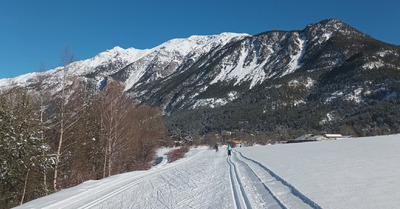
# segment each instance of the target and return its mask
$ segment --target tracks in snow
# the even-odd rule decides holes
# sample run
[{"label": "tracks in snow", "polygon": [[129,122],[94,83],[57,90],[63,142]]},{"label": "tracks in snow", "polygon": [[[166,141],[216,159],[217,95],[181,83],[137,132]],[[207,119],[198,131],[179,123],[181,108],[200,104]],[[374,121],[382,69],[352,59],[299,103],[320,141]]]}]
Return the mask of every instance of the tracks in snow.
[{"label": "tracks in snow", "polygon": [[168,166],[157,167],[151,170],[139,173],[135,173],[135,175],[130,176],[130,173],[120,174],[128,176],[121,181],[113,176],[112,176],[102,181],[103,183],[92,187],[76,195],[70,196],[64,199],[63,201],[55,202],[39,208],[48,209],[58,208],[59,209],[66,209],[70,208],[85,209],[95,208],[102,204],[108,200],[124,192],[134,186],[146,181],[150,178],[155,175],[159,172],[177,167],[192,161],[193,160],[202,156],[198,154],[202,152],[201,151],[190,157],[184,158],[177,162]]},{"label": "tracks in snow", "polygon": [[239,209],[246,208],[250,209],[251,205],[245,191],[242,183],[239,177],[236,165],[233,163],[230,157],[229,158],[228,156],[227,161],[230,167],[230,179],[232,188],[232,192],[234,199],[236,208]]},{"label": "tracks in snow", "polygon": [[172,164],[166,164],[147,171],[127,173],[114,176],[98,181],[90,181],[70,189],[66,189],[27,204],[24,208],[36,209],[43,208],[48,209],[57,208],[61,209],[74,208],[86,209],[153,208],[172,208],[176,209],[197,208],[245,209],[278,208],[320,208],[318,205],[302,194],[286,181],[258,162],[245,157],[239,152],[234,151],[231,157],[226,158],[226,153],[200,149],[177,161]]},{"label": "tracks in snow", "polygon": [[235,208],[240,209],[267,208],[311,208],[320,209],[321,207],[300,192],[290,184],[263,165],[251,159],[245,157],[239,152],[235,151],[232,156],[227,158],[227,161],[230,167],[230,178],[232,190],[232,194],[235,201]]}]

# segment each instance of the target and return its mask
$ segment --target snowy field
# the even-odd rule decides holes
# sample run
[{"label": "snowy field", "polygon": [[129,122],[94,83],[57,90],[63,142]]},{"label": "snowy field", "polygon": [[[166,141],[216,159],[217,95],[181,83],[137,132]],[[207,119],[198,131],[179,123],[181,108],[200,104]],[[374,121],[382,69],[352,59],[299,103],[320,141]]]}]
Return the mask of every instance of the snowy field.
[{"label": "snowy field", "polygon": [[178,209],[195,208],[329,208],[358,208],[363,209],[374,208],[400,208],[400,135],[387,136],[344,139],[296,144],[284,144],[235,148],[232,156],[228,158],[223,146],[218,153],[206,147],[193,149],[182,159],[169,164],[164,160],[150,170],[126,173],[95,181],[88,181],[82,184],[27,203],[17,208],[46,208],[50,209],[57,208],[170,208]]}]

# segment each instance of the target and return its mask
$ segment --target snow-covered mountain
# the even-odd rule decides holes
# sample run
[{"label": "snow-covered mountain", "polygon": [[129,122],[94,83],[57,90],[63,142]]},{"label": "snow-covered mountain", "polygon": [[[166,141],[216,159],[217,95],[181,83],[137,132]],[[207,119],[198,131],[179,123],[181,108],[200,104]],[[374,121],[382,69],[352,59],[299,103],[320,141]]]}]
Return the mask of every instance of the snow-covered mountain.
[{"label": "snow-covered mountain", "polygon": [[[255,35],[228,33],[206,36],[194,36],[184,39],[173,39],[152,49],[140,50],[132,48],[126,49],[116,47],[87,60],[75,62],[67,66],[68,75],[98,84],[109,77],[124,83],[126,91],[134,98],[145,104],[160,106],[163,110],[170,126],[190,131],[233,129],[273,130],[278,124],[271,125],[271,119],[285,127],[299,111],[312,118],[313,124],[306,124],[295,118],[295,122],[309,129],[322,129],[324,125],[334,123],[338,126],[353,124],[357,116],[366,112],[371,102],[398,101],[400,96],[400,47],[380,42],[339,20],[327,19],[315,24],[309,24],[303,30],[289,31],[269,31]],[[25,86],[34,89],[38,86],[38,74],[46,78],[43,85],[56,94],[60,87],[63,66],[43,73],[33,73],[10,79],[0,79],[0,88],[6,88],[15,85]],[[276,119],[277,115],[281,115],[282,111],[289,114],[288,119]],[[390,127],[390,133],[400,125],[381,123]],[[343,108],[352,105],[357,107],[352,110]],[[395,117],[400,114],[396,112]]]},{"label": "snow-covered mountain", "polygon": [[[105,77],[111,77],[118,78],[118,80],[125,83],[127,90],[138,84],[138,82],[149,83],[155,80],[164,78],[175,72],[181,65],[189,65],[194,62],[205,53],[210,50],[220,48],[229,42],[239,40],[249,35],[247,34],[223,33],[219,35],[201,36],[192,36],[186,39],[173,39],[154,48],[142,50],[131,48],[127,49],[123,49],[118,46],[112,49],[101,53],[90,59],[74,62],[66,67],[68,77],[82,77],[86,79],[93,79],[98,82],[102,81]],[[0,88],[6,88],[17,85],[27,87],[34,87],[37,82],[39,75],[50,79],[45,81],[46,86],[52,88],[58,85],[63,77],[63,71],[64,67],[60,67],[46,72],[36,73],[32,73],[9,79],[0,79]]]},{"label": "snow-covered mountain", "polygon": [[[237,95],[262,84],[273,83],[284,77],[288,78],[297,73],[296,78],[290,82],[299,85],[304,85],[309,89],[316,84],[320,74],[325,73],[341,66],[351,57],[364,51],[371,46],[367,43],[375,40],[338,20],[327,20],[316,24],[311,24],[301,31],[271,31],[252,36],[247,36],[241,40],[232,42],[221,49],[212,50],[195,63],[164,79],[148,85],[138,85],[129,91],[143,100],[148,100],[152,104],[162,105],[163,109],[169,112],[182,108],[189,109],[200,106],[214,107],[224,105],[235,99]],[[219,91],[219,89],[213,89],[213,86],[222,86],[246,86],[241,92],[233,91],[228,92],[224,95],[207,97],[207,94],[214,91]],[[398,47],[391,49],[383,50],[388,53],[383,57],[394,56],[397,62],[399,61]],[[358,67],[369,66],[382,68],[385,67],[384,61],[380,64],[366,64]],[[382,56],[382,50],[374,52],[378,56]],[[398,62],[394,67],[399,70]],[[349,44],[341,43],[349,40]]]}]

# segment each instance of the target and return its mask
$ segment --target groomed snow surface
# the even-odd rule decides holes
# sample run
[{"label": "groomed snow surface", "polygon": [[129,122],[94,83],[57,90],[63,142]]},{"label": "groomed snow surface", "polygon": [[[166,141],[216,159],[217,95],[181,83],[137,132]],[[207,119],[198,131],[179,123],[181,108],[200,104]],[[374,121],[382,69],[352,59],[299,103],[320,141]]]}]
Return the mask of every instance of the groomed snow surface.
[{"label": "groomed snow surface", "polygon": [[194,148],[183,158],[172,163],[166,163],[165,159],[148,171],[137,171],[113,176],[102,180],[88,181],[82,184],[27,203],[17,208],[59,208],[172,208],[176,209],[183,208],[325,208],[360,208],[364,209],[373,208],[398,208],[400,204],[400,135],[341,139],[334,141],[325,141],[294,144],[284,144],[235,148],[231,157],[227,156],[226,147],[220,147],[219,153],[206,147]]}]

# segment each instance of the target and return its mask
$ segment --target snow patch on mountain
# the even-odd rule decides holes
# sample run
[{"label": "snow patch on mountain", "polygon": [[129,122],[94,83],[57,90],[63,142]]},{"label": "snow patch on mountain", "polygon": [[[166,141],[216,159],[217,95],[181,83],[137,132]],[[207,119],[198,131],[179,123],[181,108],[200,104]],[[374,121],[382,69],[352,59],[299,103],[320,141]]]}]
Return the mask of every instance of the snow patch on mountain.
[{"label": "snow patch on mountain", "polygon": [[277,55],[274,49],[276,43],[273,42],[265,46],[266,49],[263,56],[260,51],[253,51],[260,46],[247,47],[251,43],[243,42],[240,48],[240,50],[236,51],[236,57],[235,61],[231,61],[232,57],[226,57],[221,61],[222,65],[220,71],[211,82],[210,84],[214,84],[223,81],[235,81],[234,85],[238,85],[244,82],[250,82],[250,90],[256,85],[261,83],[268,79],[272,78],[278,75],[281,77],[292,73],[302,66],[301,60],[306,50],[306,36],[300,32],[295,32],[297,48],[295,48],[290,56],[290,60],[283,72],[277,71],[271,71],[272,67],[280,60],[276,58]]},{"label": "snow patch on mountain", "polygon": [[152,49],[152,51],[159,50],[163,50],[171,52],[178,52],[183,55],[186,55],[195,50],[200,51],[208,51],[215,47],[220,45],[222,46],[228,43],[233,40],[238,40],[245,37],[250,36],[249,34],[239,33],[222,33],[218,35],[199,36],[197,35],[190,36],[189,38],[181,38],[173,39],[162,44]]},{"label": "snow patch on mountain", "polygon": [[322,36],[324,39],[326,41],[330,39],[332,35],[332,33],[324,33]]},{"label": "snow patch on mountain", "polygon": [[363,98],[363,96],[370,94],[371,94],[371,91],[365,91],[363,87],[362,89],[361,87],[349,91],[348,89],[345,94],[343,91],[336,91],[334,92],[329,96],[325,99],[325,103],[328,103],[340,98],[349,101],[353,101],[357,103],[358,103],[362,102]]},{"label": "snow patch on mountain", "polygon": [[[252,53],[246,47],[242,46],[239,55],[239,59],[237,63],[227,64],[223,67],[218,75],[212,80],[210,84],[214,84],[222,81],[226,81],[235,80],[234,86],[246,81],[251,81],[250,88],[254,87],[257,84],[263,81],[266,77],[263,67],[268,61],[268,57],[261,63],[257,63],[257,59],[255,56],[250,63],[246,64],[245,61],[249,53]],[[223,61],[225,63],[230,63],[229,61],[230,57],[226,57]]]},{"label": "snow patch on mountain", "polygon": [[343,96],[345,94],[341,91],[337,91],[333,93],[328,97],[326,98],[325,103],[328,103],[338,98]]},{"label": "snow patch on mountain", "polygon": [[337,119],[336,115],[335,117],[333,110],[332,112],[327,113],[325,118],[324,118],[318,123],[321,125],[326,124],[333,121]]},{"label": "snow patch on mountain", "polygon": [[377,69],[385,66],[386,65],[382,62],[384,61],[378,60],[380,61],[370,62],[366,63],[361,66],[361,69],[368,70],[373,69]]},{"label": "snow patch on mountain", "polygon": [[380,57],[384,57],[390,54],[396,54],[392,51],[390,50],[382,50],[384,51],[380,51],[375,54],[379,55]]},{"label": "snow patch on mountain", "polygon": [[301,63],[300,61],[303,56],[305,52],[306,44],[306,38],[304,35],[297,33],[297,41],[299,49],[295,55],[291,56],[291,61],[289,62],[287,70],[280,76],[282,77],[292,73],[303,65]]},{"label": "snow patch on mountain", "polygon": [[145,50],[141,50],[133,48],[124,49],[120,47],[117,46],[112,49],[99,54],[93,58],[73,63],[74,67],[73,68],[82,70],[81,74],[85,74],[90,73],[90,70],[102,65],[119,60],[122,61],[126,63],[130,63],[135,61],[141,58],[146,55],[151,51],[147,49]]},{"label": "snow patch on mountain", "polygon": [[128,79],[124,82],[126,86],[125,90],[129,90],[139,83],[141,79],[148,71],[150,66],[156,66],[156,72],[152,73],[152,77],[146,81],[148,82],[164,78],[170,75],[180,68],[179,67],[185,63],[194,62],[198,60],[203,55],[216,48],[220,48],[233,41],[239,40],[251,35],[248,34],[229,33],[224,33],[217,35],[199,36],[195,35],[188,38],[179,38],[171,40],[149,50],[146,56],[141,59],[135,60],[131,65],[133,70],[129,71]]},{"label": "snow patch on mountain", "polygon": [[213,108],[223,106],[232,101],[238,98],[238,92],[234,91],[227,93],[227,97],[223,98],[213,98],[201,99],[195,100],[195,102],[191,109],[195,109],[199,107],[209,107]]},{"label": "snow patch on mountain", "polygon": [[351,101],[355,101],[353,102],[360,103],[362,100],[362,94],[363,88],[358,88],[356,89],[352,92],[351,93],[346,95],[345,99]]}]

